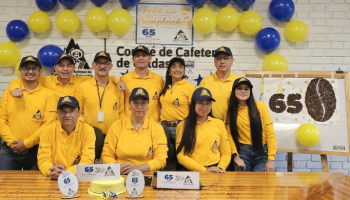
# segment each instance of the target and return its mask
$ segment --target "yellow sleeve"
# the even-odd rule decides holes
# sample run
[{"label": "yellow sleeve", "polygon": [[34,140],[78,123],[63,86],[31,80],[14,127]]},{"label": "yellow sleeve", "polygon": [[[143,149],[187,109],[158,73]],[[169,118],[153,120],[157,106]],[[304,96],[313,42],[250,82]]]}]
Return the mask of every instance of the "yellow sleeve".
[{"label": "yellow sleeve", "polygon": [[1,138],[5,141],[8,146],[10,146],[11,142],[17,140],[17,138],[13,135],[11,130],[9,126],[8,125],[8,121],[7,104],[10,93],[9,89],[8,91],[7,89],[3,94],[0,101],[0,134]]},{"label": "yellow sleeve", "polygon": [[121,94],[119,101],[118,110],[119,119],[120,119],[126,116],[125,113],[125,108],[124,97],[125,99],[124,95],[124,92],[120,92]]},{"label": "yellow sleeve", "polygon": [[167,153],[168,151],[167,143],[167,139],[163,128],[160,124],[156,123],[151,128],[152,141],[153,151],[153,159],[150,161],[148,163],[150,167],[150,171],[156,171],[164,168],[166,164]]},{"label": "yellow sleeve", "polygon": [[[177,154],[178,162],[182,165],[187,169],[191,171],[197,171],[201,172],[206,171],[206,168],[203,166],[199,164],[187,155],[184,155],[184,149],[182,149],[180,153]],[[177,127],[176,132],[176,149],[178,149],[178,147],[182,139],[184,125],[186,121],[182,121]]]},{"label": "yellow sleeve", "polygon": [[76,89],[75,92],[75,96],[79,103],[80,108],[80,112],[82,116],[84,113],[84,92],[80,84]]},{"label": "yellow sleeve", "polygon": [[40,170],[43,175],[48,176],[50,172],[49,169],[50,168],[53,166],[52,155],[52,148],[50,140],[52,140],[53,139],[49,137],[52,136],[54,131],[50,130],[51,129],[47,126],[46,126],[43,131],[43,132],[40,136],[40,143],[39,145],[37,157],[38,161],[38,166]]},{"label": "yellow sleeve", "polygon": [[109,79],[112,80],[113,83],[117,85],[120,80],[117,78],[113,76],[109,76]]},{"label": "yellow sleeve", "polygon": [[[118,128],[121,125],[119,120],[118,120],[111,125],[106,135],[106,138],[105,138],[103,150],[101,156],[103,163],[115,163],[117,158],[116,155],[116,149],[118,142]],[[118,123],[118,125],[115,124]]]},{"label": "yellow sleeve", "polygon": [[265,134],[266,142],[267,140],[268,154],[268,159],[271,160],[275,160],[276,153],[277,149],[276,148],[277,142],[274,130],[273,123],[268,110],[267,106],[264,103],[261,110],[262,114],[262,119],[263,129]]},{"label": "yellow sleeve", "polygon": [[[94,164],[95,154],[95,142],[96,138],[94,130],[92,127],[86,124],[84,127],[84,141],[82,141],[83,146],[81,159],[79,163],[81,165],[90,164]],[[72,173],[76,174],[76,165],[73,165],[69,167],[68,166],[67,170],[72,172]]]},{"label": "yellow sleeve", "polygon": [[8,88],[11,93],[14,89],[19,89],[21,86],[22,82],[22,78],[18,78],[13,80],[12,80],[9,85]]},{"label": "yellow sleeve", "polygon": [[79,80],[80,83],[85,82],[87,80],[91,79],[91,76],[76,76]]},{"label": "yellow sleeve", "polygon": [[[55,96],[52,94],[51,94],[47,96],[46,106],[45,108],[45,112],[43,120],[42,127],[49,124],[57,119],[57,102]],[[35,133],[28,138],[24,140],[24,144],[27,149],[39,144],[41,132],[42,132],[40,127]]]},{"label": "yellow sleeve", "polygon": [[231,160],[231,153],[230,144],[228,139],[227,134],[225,127],[225,126],[222,121],[221,122],[220,120],[218,125],[220,130],[220,144],[219,148],[220,154],[220,160],[217,167],[219,167],[224,170],[226,170],[226,169],[229,164]]}]

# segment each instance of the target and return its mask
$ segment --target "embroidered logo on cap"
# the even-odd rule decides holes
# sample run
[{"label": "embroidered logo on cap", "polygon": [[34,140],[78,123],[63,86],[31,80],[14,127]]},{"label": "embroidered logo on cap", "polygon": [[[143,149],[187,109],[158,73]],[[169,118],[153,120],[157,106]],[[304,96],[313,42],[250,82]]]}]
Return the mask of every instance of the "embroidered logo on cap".
[{"label": "embroidered logo on cap", "polygon": [[242,77],[242,78],[239,79],[239,82],[246,81],[246,79]]},{"label": "embroidered logo on cap", "polygon": [[140,49],[144,50],[143,46],[138,46],[138,49]]},{"label": "embroidered logo on cap", "polygon": [[100,51],[99,56],[103,56],[107,57],[108,56],[104,53],[106,52],[101,52]]},{"label": "embroidered logo on cap", "polygon": [[226,52],[226,51],[224,47],[222,47],[218,50],[221,51]]},{"label": "embroidered logo on cap", "polygon": [[135,95],[145,95],[144,91],[142,90],[144,89],[138,89]]},{"label": "embroidered logo on cap", "polygon": [[31,56],[30,56],[24,61],[34,61],[35,62],[34,58]]},{"label": "embroidered logo on cap", "polygon": [[210,96],[207,90],[205,89],[203,89],[201,93],[201,96]]},{"label": "embroidered logo on cap", "polygon": [[69,56],[65,53],[63,54],[62,54],[60,58],[67,57]]},{"label": "embroidered logo on cap", "polygon": [[64,97],[64,100],[63,98],[62,103],[65,102],[72,102],[69,97]]}]

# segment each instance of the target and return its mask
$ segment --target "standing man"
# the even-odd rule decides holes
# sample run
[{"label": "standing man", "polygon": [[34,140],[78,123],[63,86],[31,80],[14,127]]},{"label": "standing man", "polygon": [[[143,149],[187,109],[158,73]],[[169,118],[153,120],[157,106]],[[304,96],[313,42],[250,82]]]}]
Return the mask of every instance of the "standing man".
[{"label": "standing man", "polygon": [[79,85],[76,90],[75,96],[78,100],[81,108],[81,112],[84,117],[86,123],[95,128],[96,138],[96,153],[95,158],[99,159],[103,148],[105,135],[113,122],[125,116],[124,111],[124,94],[119,90],[117,85],[113,81],[111,77],[109,77],[109,73],[113,66],[111,57],[109,53],[102,51],[96,54],[92,65],[95,72],[95,76]]},{"label": "standing man", "polygon": [[43,125],[48,124],[56,119],[55,98],[53,94],[39,83],[40,73],[42,69],[40,61],[31,55],[26,57],[22,58],[19,69],[22,79],[22,83],[20,87],[23,94],[23,99],[12,97],[8,89],[5,91],[1,99],[0,106],[0,136],[5,141],[2,145],[0,151],[0,170],[21,170],[22,168],[25,170],[30,170],[37,163],[37,154],[40,137],[40,133],[39,128]]},{"label": "standing man", "polygon": [[[45,87],[53,91],[56,97],[56,103],[60,97],[65,96],[74,96],[76,88],[83,82],[92,78],[89,76],[73,76],[74,71],[75,69],[74,58],[65,53],[56,58],[56,63],[54,67],[57,76],[48,76],[40,77],[39,82]],[[12,95],[15,97],[23,97],[23,94],[20,89],[15,89],[20,87],[22,80],[20,79],[16,79],[11,82],[9,86],[9,90],[12,91]],[[126,86],[116,78],[110,77],[116,85],[118,83],[120,86],[120,90],[123,91],[126,89]]]},{"label": "standing man", "polygon": [[149,70],[148,66],[152,58],[147,47],[141,45],[133,49],[132,55],[133,57],[132,59],[135,66],[134,71],[126,74],[121,77],[121,81],[122,81],[128,86],[125,92],[125,113],[127,117],[131,115],[129,104],[129,98],[133,89],[137,87],[141,87],[145,89],[150,96],[149,108],[146,114],[147,115],[157,122],[159,122],[160,118],[160,94],[163,88],[164,83],[163,79],[160,75],[156,74]]},{"label": "standing man", "polygon": [[212,112],[215,117],[223,121],[228,108],[228,100],[230,96],[232,90],[233,82],[239,77],[231,72],[231,68],[234,60],[230,48],[222,46],[215,51],[214,58],[214,63],[217,70],[214,74],[206,77],[202,80],[198,87],[204,87],[210,90],[213,96],[217,100],[212,105]]},{"label": "standing man", "polygon": [[76,98],[71,96],[64,96],[59,99],[57,109],[58,120],[52,123],[47,126],[43,127],[40,139],[40,144],[38,152],[38,165],[40,170],[43,175],[48,176],[52,179],[58,179],[59,175],[64,171],[70,171],[76,174],[76,165],[81,164],[93,164],[95,155],[95,136],[94,129],[84,122],[83,118],[79,118],[79,104]]}]

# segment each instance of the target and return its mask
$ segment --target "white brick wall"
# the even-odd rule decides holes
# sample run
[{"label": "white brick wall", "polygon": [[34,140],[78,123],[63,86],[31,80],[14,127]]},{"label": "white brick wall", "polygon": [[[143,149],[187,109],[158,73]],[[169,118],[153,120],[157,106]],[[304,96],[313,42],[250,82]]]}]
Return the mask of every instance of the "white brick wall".
[{"label": "white brick wall", "polygon": [[[277,29],[281,35],[281,43],[276,52],[281,54],[289,61],[289,71],[331,71],[340,68],[345,71],[349,71],[350,57],[350,0],[294,0],[296,11],[292,19],[299,19],[305,22],[309,28],[309,35],[303,42],[293,43],[287,40],[283,34],[285,24],[271,19],[268,10],[270,0],[256,0],[251,9],[259,12],[263,18],[263,27],[271,26]],[[81,21],[78,31],[71,35],[60,34],[55,25],[55,20],[58,13],[65,9],[58,1],[56,9],[48,13],[51,20],[51,26],[47,32],[39,34],[31,32],[26,40],[16,44],[20,47],[21,56],[32,55],[37,55],[38,50],[43,46],[49,44],[55,44],[62,48],[66,47],[70,39],[74,38],[86,54],[86,58],[90,63],[96,52],[103,49],[103,38],[107,38],[107,50],[113,55],[113,59],[117,61],[116,46],[124,46],[128,48],[135,47],[135,25],[126,35],[116,35],[107,29],[103,32],[93,33],[84,25],[86,11],[95,6],[88,0],[83,0],[74,10],[78,15]],[[257,50],[253,36],[244,35],[238,28],[231,32],[225,32],[217,28],[212,33],[205,35],[194,33],[194,49],[214,49],[222,45],[226,45],[232,48],[235,60],[232,71],[240,76],[243,70],[263,70],[262,64],[264,55]],[[34,0],[0,0],[0,43],[9,41],[6,35],[6,26],[10,20],[19,19],[27,22],[30,14],[38,9]],[[293,165],[293,171],[308,172],[317,172],[322,170],[320,155],[294,154]],[[340,156],[328,156],[330,171],[338,171],[350,175],[350,157]],[[196,60],[197,71],[204,77],[215,71],[211,58],[195,58],[186,58]],[[6,88],[8,84],[15,77],[13,67],[0,66],[0,96]],[[281,152],[277,154],[275,163],[277,171],[287,171],[287,158],[286,153]],[[121,7],[118,0],[110,0],[103,7],[108,15],[113,10]],[[186,0],[142,0],[142,2],[165,2],[186,3]],[[114,67],[112,74],[118,77],[127,70]],[[221,9],[208,2],[205,6],[217,12]],[[157,73],[164,75],[164,69],[152,69]],[[135,7],[130,12],[135,21]],[[156,57],[160,60],[167,61],[169,57]],[[232,1],[229,5],[234,7],[241,13]],[[158,53],[161,46],[154,46]],[[132,60],[129,55],[122,58]],[[43,74],[48,74],[47,70]]]}]

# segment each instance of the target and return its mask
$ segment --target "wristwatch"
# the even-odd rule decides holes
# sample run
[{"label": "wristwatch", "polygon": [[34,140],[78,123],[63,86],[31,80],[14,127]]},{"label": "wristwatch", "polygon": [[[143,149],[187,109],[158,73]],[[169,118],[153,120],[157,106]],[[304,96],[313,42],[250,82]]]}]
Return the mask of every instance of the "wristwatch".
[{"label": "wristwatch", "polygon": [[239,155],[238,153],[235,153],[233,154],[232,155],[233,160],[236,156],[240,156]]}]

